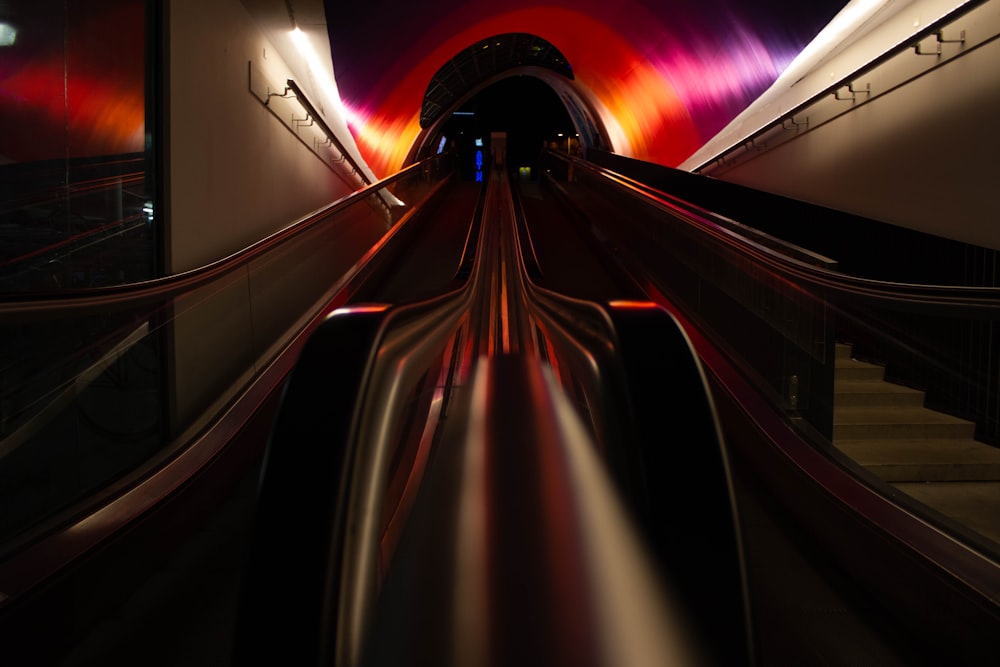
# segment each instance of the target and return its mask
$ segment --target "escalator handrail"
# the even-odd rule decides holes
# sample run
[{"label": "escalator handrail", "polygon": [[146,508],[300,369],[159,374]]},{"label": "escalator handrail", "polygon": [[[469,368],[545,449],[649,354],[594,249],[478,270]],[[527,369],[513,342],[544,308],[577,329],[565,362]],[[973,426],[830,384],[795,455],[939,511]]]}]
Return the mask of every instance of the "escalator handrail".
[{"label": "escalator handrail", "polygon": [[683,207],[649,187],[639,187],[615,172],[595,166],[577,158],[573,158],[575,168],[583,169],[603,180],[615,189],[685,222],[734,251],[777,274],[794,280],[805,288],[853,301],[873,301],[880,304],[929,314],[992,318],[1000,317],[1000,288],[990,287],[936,285],[893,282],[853,276],[811,264],[784,254],[744,236],[696,212],[697,206]]},{"label": "escalator handrail", "polygon": [[[474,269],[459,283],[458,277],[443,294],[418,302],[399,306],[384,304],[357,304],[332,314],[310,337],[294,371],[268,446],[269,455],[261,480],[261,497],[270,503],[255,534],[255,546],[244,590],[273,590],[277,597],[250,594],[240,605],[237,650],[238,660],[251,660],[267,654],[285,660],[289,637],[294,637],[296,655],[311,663],[339,656],[351,664],[357,660],[372,613],[373,592],[378,586],[371,564],[380,500],[372,485],[381,480],[386,451],[395,432],[384,427],[399,419],[408,387],[423,375],[460,326],[483,279],[478,269],[483,252],[466,247],[464,257],[471,261]],[[342,488],[324,502],[329,522],[302,526],[295,535],[318,531],[327,536],[311,545],[326,550],[319,561],[310,553],[270,549],[269,540],[282,529],[283,510],[295,505],[296,487],[301,481],[295,470],[306,464],[309,474],[326,474],[286,450],[300,450],[303,441],[307,447],[342,448],[336,475]],[[292,568],[301,587],[320,596],[308,598],[309,606],[284,609],[282,588],[270,585],[271,577]],[[334,358],[338,341],[346,341],[367,361],[353,373],[343,375],[322,370],[322,360]],[[331,389],[351,406],[332,428],[323,406]],[[273,621],[287,630],[280,636],[255,631]],[[305,554],[314,566],[303,569],[298,561]],[[473,243],[481,247],[486,238],[478,234]],[[326,629],[320,635],[310,631],[320,624]],[[301,416],[289,421],[293,413]]]},{"label": "escalator handrail", "polygon": [[[65,291],[0,294],[0,317],[13,318],[43,311],[49,314],[72,316],[96,312],[119,305],[139,306],[145,303],[169,299],[209,283],[239,269],[344,210],[363,201],[441,157],[435,156],[413,164],[392,175],[366,186],[298,219],[282,229],[228,256],[200,267],[176,274],[130,284]],[[441,187],[447,178],[436,186]]]},{"label": "escalator handrail", "polygon": [[835,270],[838,264],[836,260],[767,233],[682,199],[630,177],[607,168],[599,167],[621,181],[629,184],[653,197],[674,203],[679,207],[719,224],[725,229],[733,231],[737,236],[746,237],[764,246],[776,250],[782,255],[794,258],[809,264]]},{"label": "escalator handrail", "polygon": [[[697,580],[696,565],[678,553],[674,530],[682,530],[713,546],[705,551],[714,554],[713,576],[686,589],[689,619],[694,632],[722,633],[731,640],[715,649],[726,664],[748,664],[753,653],[746,570],[723,434],[706,379],[691,342],[677,320],[665,309],[649,301],[615,301],[599,303],[564,295],[545,288],[522,207],[515,206],[518,265],[525,291],[525,303],[533,319],[544,323],[547,338],[580,385],[588,386],[594,401],[588,405],[596,444],[601,447],[622,499],[628,504],[646,544],[661,568],[683,568]],[[648,478],[671,467],[684,470],[691,483],[683,492],[669,490]],[[694,501],[701,508],[696,523],[674,514],[680,505]],[[668,449],[678,431],[685,433],[687,444],[675,450]],[[673,490],[685,486],[679,480],[666,486]]]}]

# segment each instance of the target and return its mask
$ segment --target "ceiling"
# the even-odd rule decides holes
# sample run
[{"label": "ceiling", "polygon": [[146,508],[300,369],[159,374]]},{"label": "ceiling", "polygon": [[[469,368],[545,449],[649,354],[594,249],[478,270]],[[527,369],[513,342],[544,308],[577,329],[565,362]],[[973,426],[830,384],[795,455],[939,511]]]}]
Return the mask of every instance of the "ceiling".
[{"label": "ceiling", "polygon": [[569,79],[573,79],[573,71],[563,54],[554,46],[545,40],[527,33],[509,33],[490,37],[478,41],[463,50],[451,59],[434,74],[429,83],[421,105],[420,124],[421,128],[428,128],[445,113],[453,109],[467,93],[475,89],[485,82],[504,72],[521,67],[532,66],[548,69]]}]

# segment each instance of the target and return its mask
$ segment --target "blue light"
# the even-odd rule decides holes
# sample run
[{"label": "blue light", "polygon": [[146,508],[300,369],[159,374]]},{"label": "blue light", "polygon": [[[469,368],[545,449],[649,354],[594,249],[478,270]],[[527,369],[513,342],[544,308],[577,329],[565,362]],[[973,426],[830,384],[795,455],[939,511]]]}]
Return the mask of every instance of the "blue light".
[{"label": "blue light", "polygon": [[447,142],[447,138],[443,136],[442,136],[439,143],[437,150],[437,154],[441,154],[443,151],[445,147]]}]

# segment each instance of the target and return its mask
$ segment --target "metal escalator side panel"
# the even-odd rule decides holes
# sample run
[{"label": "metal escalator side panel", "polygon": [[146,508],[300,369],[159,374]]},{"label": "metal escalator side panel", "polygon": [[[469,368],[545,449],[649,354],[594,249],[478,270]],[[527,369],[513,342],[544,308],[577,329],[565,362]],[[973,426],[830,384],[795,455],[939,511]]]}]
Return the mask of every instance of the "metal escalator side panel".
[{"label": "metal escalator side panel", "polygon": [[357,429],[358,412],[387,316],[384,306],[331,314],[311,335],[286,386],[268,444],[261,475],[248,560],[237,615],[232,664],[318,664],[324,652],[324,637],[331,601],[336,601],[343,541],[346,482],[352,456],[352,434]]},{"label": "metal escalator side panel", "polygon": [[713,656],[724,664],[752,664],[754,652],[744,556],[731,474],[721,427],[706,377],[691,342],[677,320],[666,310],[652,302],[611,302],[605,306],[615,331],[616,347],[624,371],[632,439],[623,443],[615,461],[628,484],[624,490],[643,533],[660,566],[683,598],[694,620],[693,626],[707,640],[712,639]]}]

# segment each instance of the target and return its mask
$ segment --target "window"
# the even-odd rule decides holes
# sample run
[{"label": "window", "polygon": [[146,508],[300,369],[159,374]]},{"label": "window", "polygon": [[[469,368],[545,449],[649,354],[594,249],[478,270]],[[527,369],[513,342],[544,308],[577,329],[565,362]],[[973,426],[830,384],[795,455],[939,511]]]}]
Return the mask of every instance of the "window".
[{"label": "window", "polygon": [[0,293],[68,290],[140,281],[156,275],[156,211],[150,119],[152,80],[148,24],[150,16],[146,0],[97,0],[70,3],[52,0],[36,0],[31,3],[0,3]]}]

